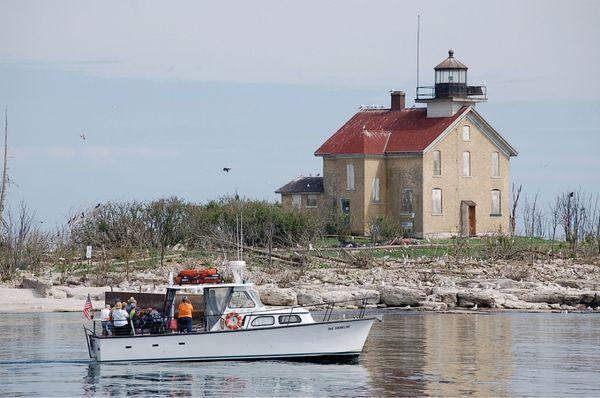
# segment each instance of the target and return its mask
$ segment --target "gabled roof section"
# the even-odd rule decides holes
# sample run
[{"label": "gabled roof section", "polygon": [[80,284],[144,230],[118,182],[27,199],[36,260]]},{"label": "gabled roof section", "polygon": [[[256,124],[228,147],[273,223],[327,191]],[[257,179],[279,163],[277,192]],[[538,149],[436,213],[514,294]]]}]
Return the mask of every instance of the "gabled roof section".
[{"label": "gabled roof section", "polygon": [[285,185],[275,191],[275,193],[283,194],[302,193],[319,193],[323,192],[323,177],[309,177],[299,176],[299,177],[291,181]]},{"label": "gabled roof section", "polygon": [[382,110],[362,110],[357,113],[335,133],[315,152],[315,156],[340,155],[344,154],[351,155],[355,154],[368,155],[382,155],[390,153],[403,153],[408,152],[421,153],[454,122],[465,114],[470,107],[466,106],[450,117],[427,118],[427,108],[417,108],[397,110],[386,109]]},{"label": "gabled roof section", "polygon": [[471,109],[471,110],[467,115],[468,119],[493,143],[506,155],[510,157],[518,156],[518,150],[514,147],[508,143],[508,141],[487,122],[475,109]]}]

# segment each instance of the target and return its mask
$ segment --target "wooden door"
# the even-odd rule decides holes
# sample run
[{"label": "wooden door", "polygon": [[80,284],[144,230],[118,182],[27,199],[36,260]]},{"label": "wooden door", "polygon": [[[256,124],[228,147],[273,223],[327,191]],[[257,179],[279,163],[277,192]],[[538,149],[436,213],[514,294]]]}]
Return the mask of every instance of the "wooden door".
[{"label": "wooden door", "polygon": [[468,206],[468,215],[469,235],[471,236],[475,236],[476,234],[476,213],[475,206],[471,205],[472,206]]}]

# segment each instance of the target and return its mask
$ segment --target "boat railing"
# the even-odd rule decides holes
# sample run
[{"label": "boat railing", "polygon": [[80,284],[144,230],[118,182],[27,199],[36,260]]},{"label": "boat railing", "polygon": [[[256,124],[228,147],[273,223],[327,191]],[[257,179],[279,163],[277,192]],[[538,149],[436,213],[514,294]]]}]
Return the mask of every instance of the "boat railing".
[{"label": "boat railing", "polygon": [[[264,315],[276,316],[283,315],[287,315],[287,321],[283,323],[279,322],[280,325],[287,325],[297,322],[292,322],[292,315],[296,315],[294,313],[295,309],[310,307],[312,308],[316,307],[318,308],[325,307],[322,322],[330,322],[334,309],[342,304],[349,303],[349,302],[354,303],[360,299],[361,303],[358,307],[359,312],[355,319],[362,319],[365,315],[368,302],[368,298],[354,298],[346,300],[332,302],[307,304],[291,306],[290,309],[280,313],[270,311],[266,313],[263,311],[252,312],[244,314],[244,319],[247,318],[251,320],[247,322],[244,320],[244,328],[247,329],[251,321],[253,316]],[[222,316],[227,314],[221,314]]]},{"label": "boat railing", "polygon": [[[279,325],[288,325],[298,322],[292,322],[294,310],[305,308],[316,308],[320,309],[324,308],[322,322],[327,322],[331,321],[334,310],[344,304],[360,302],[356,307],[359,311],[355,319],[361,319],[365,316],[369,298],[354,298],[346,300],[304,304],[291,306],[280,312],[274,312],[267,310],[254,311],[240,314],[244,320],[243,328],[247,329],[253,318],[260,315],[279,316],[287,316],[287,320]],[[140,325],[135,325],[132,318],[129,319],[129,325],[131,328],[131,335],[155,335],[166,334],[169,329],[168,323],[173,317],[161,317],[161,322],[154,325],[159,325],[157,329],[143,323]],[[87,329],[91,333],[98,336],[97,329],[97,324],[102,322],[102,319],[93,318],[93,330]],[[222,313],[220,314],[212,314],[208,316],[221,318],[229,313]],[[107,321],[112,328],[114,336],[114,326],[112,321]],[[103,331],[102,326],[99,326],[100,330],[101,335]]]}]

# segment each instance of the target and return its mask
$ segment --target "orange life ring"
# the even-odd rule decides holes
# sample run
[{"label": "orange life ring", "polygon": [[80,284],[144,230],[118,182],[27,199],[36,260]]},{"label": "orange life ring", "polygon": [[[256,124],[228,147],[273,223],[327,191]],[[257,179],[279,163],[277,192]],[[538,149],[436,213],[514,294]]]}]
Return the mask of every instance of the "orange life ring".
[{"label": "orange life ring", "polygon": [[240,328],[243,324],[243,316],[239,315],[237,312],[233,311],[233,312],[228,313],[225,319],[225,324],[228,329],[232,330],[236,330]]}]

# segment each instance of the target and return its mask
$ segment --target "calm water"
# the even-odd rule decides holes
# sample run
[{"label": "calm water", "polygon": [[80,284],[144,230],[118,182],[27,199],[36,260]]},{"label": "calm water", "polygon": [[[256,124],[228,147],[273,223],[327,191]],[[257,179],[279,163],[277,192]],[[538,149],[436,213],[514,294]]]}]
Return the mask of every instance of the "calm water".
[{"label": "calm water", "polygon": [[89,362],[81,325],[83,318],[81,314],[3,314],[0,326],[0,396],[116,396],[140,394],[144,396],[217,396],[221,395],[262,396],[297,396],[446,395],[521,396],[525,395],[558,396],[573,395],[600,396],[600,314],[481,314],[477,315],[387,312],[383,323],[376,322],[360,360],[355,364],[320,364],[270,361],[262,362],[169,363],[165,364],[93,364]]}]

